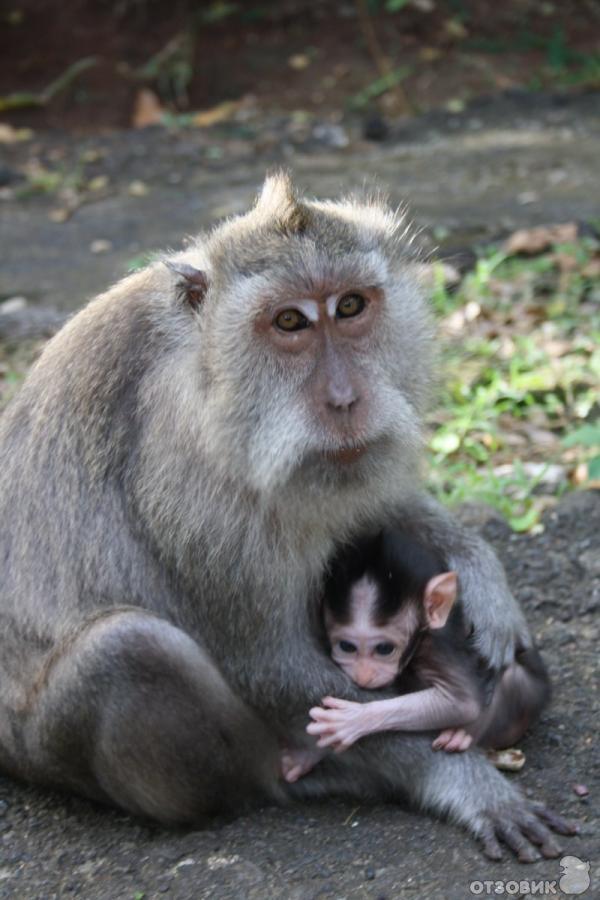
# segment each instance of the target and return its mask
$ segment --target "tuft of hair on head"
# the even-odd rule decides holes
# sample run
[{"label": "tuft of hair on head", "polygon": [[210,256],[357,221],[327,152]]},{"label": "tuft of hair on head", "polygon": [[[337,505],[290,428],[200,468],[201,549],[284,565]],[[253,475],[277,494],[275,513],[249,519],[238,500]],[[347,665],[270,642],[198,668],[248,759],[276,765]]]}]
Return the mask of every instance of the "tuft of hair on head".
[{"label": "tuft of hair on head", "polygon": [[298,200],[290,175],[281,170],[267,175],[253,211],[253,217],[257,218],[259,222],[275,227],[281,232],[290,234],[303,232],[307,228],[309,221],[309,209]]},{"label": "tuft of hair on head", "polygon": [[424,597],[426,587],[432,578],[445,572],[447,567],[434,549],[424,544],[421,540],[399,528],[386,528],[380,534],[378,544],[374,546],[375,551],[370,559],[367,572],[379,587],[379,593],[375,619],[380,624],[389,621],[390,617],[396,614],[400,606],[407,601],[418,602]]}]

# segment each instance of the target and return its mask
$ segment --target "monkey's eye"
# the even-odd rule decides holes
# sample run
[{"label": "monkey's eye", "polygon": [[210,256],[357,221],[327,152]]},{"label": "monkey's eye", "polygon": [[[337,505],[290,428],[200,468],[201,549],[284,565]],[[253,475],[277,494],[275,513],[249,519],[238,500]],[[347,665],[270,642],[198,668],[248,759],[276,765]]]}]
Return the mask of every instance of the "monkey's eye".
[{"label": "monkey's eye", "polygon": [[366,300],[359,294],[353,293],[342,297],[338,304],[336,311],[336,318],[349,318],[359,315],[364,309],[366,305]]},{"label": "monkey's eye", "polygon": [[353,643],[343,640],[339,642],[339,649],[344,653],[356,653],[357,647]]},{"label": "monkey's eye", "polygon": [[304,329],[309,326],[309,322],[303,314],[297,310],[293,309],[287,309],[278,314],[274,321],[276,326],[281,330],[287,332],[292,332]]},{"label": "monkey's eye", "polygon": [[383,642],[376,645],[375,650],[378,655],[383,656],[388,656],[392,654],[395,649],[395,645],[390,642]]}]

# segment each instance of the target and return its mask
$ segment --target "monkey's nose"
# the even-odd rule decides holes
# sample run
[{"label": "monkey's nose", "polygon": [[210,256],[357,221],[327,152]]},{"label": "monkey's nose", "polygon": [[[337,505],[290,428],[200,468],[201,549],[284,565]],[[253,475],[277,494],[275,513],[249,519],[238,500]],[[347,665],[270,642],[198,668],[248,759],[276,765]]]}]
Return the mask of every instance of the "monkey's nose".
[{"label": "monkey's nose", "polygon": [[353,386],[348,382],[341,385],[330,384],[328,388],[326,402],[329,409],[339,413],[349,413],[358,403],[359,397]]},{"label": "monkey's nose", "polygon": [[373,680],[373,673],[369,670],[365,671],[361,671],[357,672],[354,679],[359,686],[364,688],[368,688]]}]

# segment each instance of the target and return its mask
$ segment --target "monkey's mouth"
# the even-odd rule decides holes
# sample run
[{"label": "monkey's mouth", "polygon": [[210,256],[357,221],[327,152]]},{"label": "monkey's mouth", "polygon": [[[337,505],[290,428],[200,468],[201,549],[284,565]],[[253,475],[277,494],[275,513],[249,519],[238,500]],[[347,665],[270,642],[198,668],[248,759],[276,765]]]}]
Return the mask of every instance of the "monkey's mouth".
[{"label": "monkey's mouth", "polygon": [[331,450],[325,451],[325,457],[329,460],[344,465],[348,465],[357,461],[364,456],[368,449],[366,444],[349,447],[345,447],[335,450]]}]

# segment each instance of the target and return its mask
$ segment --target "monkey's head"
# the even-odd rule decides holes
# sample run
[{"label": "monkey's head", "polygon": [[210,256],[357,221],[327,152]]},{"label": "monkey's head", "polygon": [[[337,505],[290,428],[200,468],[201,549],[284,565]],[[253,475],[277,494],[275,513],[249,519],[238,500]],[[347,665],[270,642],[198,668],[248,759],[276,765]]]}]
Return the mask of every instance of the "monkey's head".
[{"label": "monkey's head", "polygon": [[433,551],[413,537],[396,529],[386,529],[376,535],[364,537],[345,546],[330,564],[323,594],[324,625],[331,657],[355,683],[366,689],[376,689],[391,684],[410,662],[424,633],[444,628],[457,599],[458,584],[456,572],[449,571]]},{"label": "monkey's head", "polygon": [[377,199],[319,202],[298,199],[287,175],[269,176],[252,211],[221,224],[209,237],[170,261],[174,284],[198,324],[198,404],[206,427],[201,428],[205,453],[254,490],[271,493],[291,479],[299,479],[305,487],[368,479],[375,471],[380,477],[403,457],[404,471],[411,471],[420,445],[420,418],[429,382],[431,331],[427,307],[415,281],[408,255],[405,222]]}]

